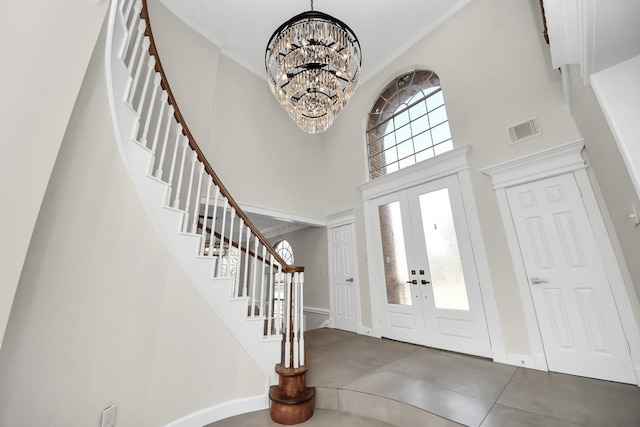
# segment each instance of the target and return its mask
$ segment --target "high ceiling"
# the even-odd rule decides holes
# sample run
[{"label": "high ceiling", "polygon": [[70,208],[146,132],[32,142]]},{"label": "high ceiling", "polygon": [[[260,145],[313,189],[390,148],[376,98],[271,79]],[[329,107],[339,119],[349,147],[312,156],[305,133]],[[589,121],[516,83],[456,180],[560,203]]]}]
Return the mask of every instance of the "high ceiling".
[{"label": "high ceiling", "polygon": [[[640,26],[636,22],[640,12],[640,2],[629,0],[584,0],[576,3],[564,0],[543,0],[551,39],[552,59],[556,67],[566,64],[579,63],[583,72],[584,83],[588,84],[590,75],[640,53]],[[375,75],[428,33],[472,0],[314,0],[314,9],[328,14],[344,22],[354,31],[360,42],[363,56],[361,84]],[[274,30],[290,18],[311,8],[311,0],[159,0],[189,26],[222,49],[222,53],[260,77],[265,79],[264,58],[265,48]],[[318,225],[303,221],[284,219],[270,213],[260,212],[248,212],[260,229],[269,234],[291,231],[301,226]],[[537,9],[539,0],[529,0]]]},{"label": "high ceiling", "polygon": [[[354,31],[360,42],[362,51],[362,83],[386,66],[412,45],[470,1],[462,0],[314,0],[314,10],[326,13],[344,22]],[[259,76],[265,76],[264,56],[266,45],[274,31],[288,19],[311,8],[310,0],[253,0],[160,0],[175,14],[191,27],[221,48],[224,54]]]}]

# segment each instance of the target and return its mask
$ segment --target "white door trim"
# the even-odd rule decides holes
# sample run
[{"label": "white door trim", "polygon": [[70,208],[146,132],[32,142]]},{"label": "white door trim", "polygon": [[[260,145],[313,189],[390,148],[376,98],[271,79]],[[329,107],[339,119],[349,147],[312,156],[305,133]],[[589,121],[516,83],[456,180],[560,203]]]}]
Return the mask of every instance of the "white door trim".
[{"label": "white door trim", "polygon": [[390,174],[365,183],[358,187],[362,193],[364,206],[365,227],[369,281],[369,291],[371,304],[372,326],[371,335],[381,337],[381,312],[376,289],[382,279],[376,276],[375,261],[370,255],[376,253],[374,234],[380,232],[374,227],[375,222],[371,216],[371,201],[381,196],[452,175],[457,175],[461,190],[479,281],[494,361],[508,364],[504,342],[492,280],[490,275],[482,231],[476,206],[467,156],[470,150],[470,145],[464,145],[453,150]]},{"label": "white door trim", "polygon": [[631,351],[631,358],[637,379],[640,379],[640,335],[630,301],[628,292],[600,210],[586,171],[587,165],[581,154],[585,142],[580,139],[575,141],[517,159],[486,168],[480,171],[492,178],[506,234],[522,302],[530,345],[534,358],[535,369],[548,370],[546,359],[531,295],[529,291],[526,272],[519,248],[515,228],[511,219],[506,189],[510,187],[568,173],[573,174],[583,197],[583,201],[593,232],[601,253],[604,266],[618,310],[623,329]]},{"label": "white door trim", "polygon": [[357,333],[370,335],[370,331],[362,326],[360,292],[360,283],[358,271],[358,267],[357,248],[355,224],[356,220],[356,209],[345,210],[325,217],[327,234],[328,260],[329,289],[330,307],[330,326],[334,328],[334,318],[335,308],[333,304],[335,300],[335,290],[331,280],[331,272],[333,268],[333,257],[331,245],[331,230],[338,227],[347,226],[350,228],[350,233],[352,241],[351,259],[353,260],[353,278],[356,284],[355,289],[355,305],[357,324]]}]

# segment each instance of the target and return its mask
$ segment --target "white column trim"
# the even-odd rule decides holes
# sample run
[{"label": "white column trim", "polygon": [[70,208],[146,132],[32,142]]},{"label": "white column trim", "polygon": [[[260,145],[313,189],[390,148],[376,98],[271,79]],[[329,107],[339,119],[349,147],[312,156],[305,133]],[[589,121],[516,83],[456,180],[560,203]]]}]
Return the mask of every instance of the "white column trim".
[{"label": "white column trim", "polygon": [[482,169],[481,172],[490,176],[493,180],[493,188],[496,190],[539,180],[545,178],[569,173],[582,168],[586,168],[586,163],[580,154],[584,146],[584,140],[580,139],[559,146]]},{"label": "white column trim", "polygon": [[462,170],[468,169],[467,154],[471,148],[468,144],[455,149],[432,158],[376,179],[367,182],[357,187],[362,192],[363,200],[369,200],[404,189],[445,177],[453,175]]},{"label": "white column trim", "polygon": [[325,217],[326,225],[328,228],[332,228],[356,222],[356,208],[347,210],[332,214]]},{"label": "white column trim", "polygon": [[504,341],[493,284],[488,261],[477,208],[473,191],[471,175],[468,169],[458,172],[458,178],[464,206],[468,229],[480,287],[482,301],[484,305],[485,317],[487,324],[493,360],[497,362],[502,362],[501,355],[506,353]]}]

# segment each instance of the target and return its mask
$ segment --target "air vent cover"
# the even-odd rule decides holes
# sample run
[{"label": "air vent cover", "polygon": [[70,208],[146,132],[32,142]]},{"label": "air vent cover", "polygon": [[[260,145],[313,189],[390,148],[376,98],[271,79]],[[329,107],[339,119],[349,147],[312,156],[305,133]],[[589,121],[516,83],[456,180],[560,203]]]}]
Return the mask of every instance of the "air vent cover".
[{"label": "air vent cover", "polygon": [[508,128],[509,135],[511,143],[517,143],[522,141],[539,135],[542,133],[538,122],[536,118],[533,118],[527,121],[513,126]]}]

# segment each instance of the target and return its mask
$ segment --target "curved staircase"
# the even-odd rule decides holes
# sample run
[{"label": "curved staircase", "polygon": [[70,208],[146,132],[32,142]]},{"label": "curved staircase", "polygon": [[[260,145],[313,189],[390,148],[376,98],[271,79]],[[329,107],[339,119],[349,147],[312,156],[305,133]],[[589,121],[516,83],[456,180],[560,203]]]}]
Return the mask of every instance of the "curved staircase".
[{"label": "curved staircase", "polygon": [[304,373],[308,367],[306,363],[302,320],[304,268],[287,265],[241,209],[219,179],[194,139],[180,111],[165,75],[154,41],[145,0],[112,0],[106,51],[107,82],[114,126],[121,154],[150,218],[163,241],[187,274],[193,285],[225,324],[273,385],[270,392],[274,420],[283,424],[301,423],[312,415],[314,390],[305,386]]}]

